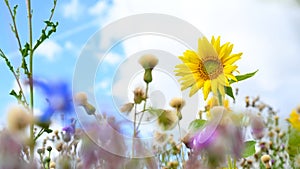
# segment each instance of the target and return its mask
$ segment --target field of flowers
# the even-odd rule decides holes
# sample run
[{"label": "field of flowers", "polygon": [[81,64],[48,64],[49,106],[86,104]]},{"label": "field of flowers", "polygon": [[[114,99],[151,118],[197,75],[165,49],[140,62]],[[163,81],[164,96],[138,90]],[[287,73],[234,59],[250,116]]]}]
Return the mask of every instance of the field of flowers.
[{"label": "field of flowers", "polygon": [[[121,121],[108,112],[101,112],[99,108],[90,101],[90,95],[85,91],[72,91],[71,83],[60,81],[52,81],[44,77],[36,77],[33,70],[33,62],[36,51],[43,42],[54,34],[59,23],[52,20],[54,14],[56,10],[56,0],[53,1],[53,7],[38,39],[33,39],[33,30],[31,1],[27,0],[28,28],[29,39],[25,43],[20,40],[16,19],[18,6],[11,6],[10,1],[4,0],[11,18],[11,30],[15,37],[19,52],[20,65],[16,67],[11,64],[11,60],[0,47],[1,62],[5,63],[7,67],[17,84],[19,90],[11,90],[8,94],[16,99],[14,105],[7,112],[7,126],[0,129],[0,169],[122,169],[156,169],[160,168],[165,169],[213,169],[260,168],[265,169],[300,168],[300,107],[292,109],[290,115],[286,117],[280,117],[274,108],[256,96],[249,95],[242,100],[235,99],[239,95],[238,82],[250,79],[260,71],[240,72],[236,61],[242,59],[243,52],[233,53],[234,44],[227,42],[223,42],[220,36],[207,37],[203,36],[193,43],[197,46],[196,50],[188,49],[177,54],[181,64],[175,65],[172,73],[176,76],[182,91],[189,91],[189,97],[194,97],[200,93],[206,104],[201,106],[196,112],[192,112],[195,118],[190,122],[187,131],[182,126],[182,119],[187,115],[185,106],[193,106],[181,96],[168,100],[171,110],[150,105],[151,96],[149,92],[156,77],[153,72],[160,63],[160,57],[152,53],[142,55],[134,62],[139,65],[144,77],[139,80],[143,85],[135,88],[132,92],[133,97],[117,109],[127,120]],[[41,113],[36,114],[35,100],[46,100]],[[151,119],[153,123],[146,128],[143,124]],[[84,116],[84,120],[79,122],[78,116]],[[234,109],[237,105],[243,108],[240,110]],[[39,97],[34,97],[36,92],[40,93]]]}]

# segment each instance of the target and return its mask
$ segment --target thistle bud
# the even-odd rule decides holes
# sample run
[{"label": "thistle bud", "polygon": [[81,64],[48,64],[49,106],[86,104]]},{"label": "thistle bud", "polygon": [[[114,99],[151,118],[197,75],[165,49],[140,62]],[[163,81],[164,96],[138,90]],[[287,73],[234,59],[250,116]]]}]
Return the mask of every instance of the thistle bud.
[{"label": "thistle bud", "polygon": [[92,105],[88,103],[87,103],[83,106],[88,115],[94,115],[96,111],[95,107]]},{"label": "thistle bud", "polygon": [[19,106],[15,106],[15,107],[10,108],[8,112],[7,118],[8,124],[8,129],[13,132],[15,132],[20,131],[24,129],[29,125],[32,120],[31,116],[30,115],[24,108]]},{"label": "thistle bud", "polygon": [[145,93],[144,93],[143,89],[138,87],[139,88],[137,88],[133,91],[134,95],[134,101],[136,104],[140,104],[142,101],[146,99]]},{"label": "thistle bud", "polygon": [[76,95],[74,97],[74,101],[76,105],[81,106],[85,105],[88,101],[86,93],[82,92],[78,92],[80,93],[76,93]]},{"label": "thistle bud", "polygon": [[271,159],[269,155],[264,155],[261,157],[261,161],[265,164],[266,169],[270,169],[271,168],[270,163],[269,163]]},{"label": "thistle bud", "polygon": [[74,100],[75,104],[79,106],[83,106],[88,115],[94,115],[96,111],[95,107],[89,103],[88,104],[88,99],[86,93],[82,92],[77,93],[74,97]]},{"label": "thistle bud", "polygon": [[144,77],[144,81],[147,83],[153,82],[152,81],[152,72],[153,68],[157,65],[158,61],[158,59],[153,55],[149,54],[147,55],[143,55],[139,60],[139,62],[144,69],[145,69]]},{"label": "thistle bud", "polygon": [[185,101],[181,98],[174,98],[170,101],[169,105],[170,103],[170,106],[176,109],[178,110],[176,111],[181,111],[182,107],[185,105]]}]

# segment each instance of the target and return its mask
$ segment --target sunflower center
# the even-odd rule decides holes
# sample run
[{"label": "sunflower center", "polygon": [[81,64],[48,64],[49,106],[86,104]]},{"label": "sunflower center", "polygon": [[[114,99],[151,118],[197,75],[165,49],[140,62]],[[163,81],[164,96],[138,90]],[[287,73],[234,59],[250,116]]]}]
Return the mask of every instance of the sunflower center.
[{"label": "sunflower center", "polygon": [[199,64],[199,68],[201,67],[202,70],[206,76],[206,79],[216,79],[222,72],[223,74],[223,67],[221,62],[218,57],[206,57],[201,64],[200,66]]}]

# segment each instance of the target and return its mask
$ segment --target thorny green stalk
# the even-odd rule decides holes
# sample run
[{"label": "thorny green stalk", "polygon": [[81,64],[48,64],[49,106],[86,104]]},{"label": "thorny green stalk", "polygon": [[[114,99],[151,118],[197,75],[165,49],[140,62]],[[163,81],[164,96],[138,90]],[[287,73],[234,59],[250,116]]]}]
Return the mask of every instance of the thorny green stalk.
[{"label": "thorny green stalk", "polygon": [[[27,76],[29,80],[30,92],[30,110],[32,117],[34,114],[33,110],[34,108],[34,103],[33,78],[33,40],[33,36],[32,31],[33,33],[32,26],[32,13],[31,4],[31,0],[26,0],[27,8],[28,19],[29,43],[29,73]],[[31,160],[35,159],[34,158],[34,148],[35,144],[34,135],[34,125],[32,122],[30,125],[30,152]]]}]

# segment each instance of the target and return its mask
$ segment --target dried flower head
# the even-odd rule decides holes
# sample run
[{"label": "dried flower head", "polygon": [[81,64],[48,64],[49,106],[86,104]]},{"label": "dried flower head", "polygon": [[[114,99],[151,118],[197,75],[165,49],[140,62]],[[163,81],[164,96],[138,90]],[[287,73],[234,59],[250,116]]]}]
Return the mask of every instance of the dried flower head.
[{"label": "dried flower head", "polygon": [[154,133],[154,142],[158,144],[159,145],[163,145],[167,142],[168,138],[167,140],[168,137],[166,133],[163,133],[156,131]]},{"label": "dried flower head", "polygon": [[158,117],[158,121],[157,121],[159,126],[160,126],[162,130],[170,130],[174,128],[178,121],[178,117],[176,113],[177,112],[174,112],[170,110],[164,110],[160,116]]},{"label": "dried flower head", "polygon": [[50,163],[50,167],[51,169],[55,169],[56,167],[56,163],[52,161]]},{"label": "dried flower head", "polygon": [[156,58],[157,57],[151,54],[146,54],[142,56],[139,60],[139,62],[144,69],[153,69],[158,63],[158,59]]},{"label": "dried flower head", "polygon": [[19,106],[15,106],[11,108],[10,108],[8,112],[7,118],[8,124],[8,129],[13,132],[22,130],[27,127],[32,120],[31,116],[30,115],[26,110],[25,108]]},{"label": "dried flower head", "polygon": [[270,169],[271,168],[270,163],[271,158],[270,157],[269,155],[263,155],[261,158],[261,160],[264,164],[266,169]]},{"label": "dried flower head", "polygon": [[80,93],[76,93],[74,97],[74,103],[79,106],[82,106],[86,104],[87,102],[87,94],[84,92],[78,92]]},{"label": "dried flower head", "polygon": [[139,87],[137,88],[133,91],[134,95],[134,101],[136,104],[140,104],[142,101],[146,99],[145,93],[143,89]]},{"label": "dried flower head", "polygon": [[134,104],[135,103],[126,103],[128,104],[124,104],[120,109],[121,112],[126,112],[127,113],[131,112],[132,108],[133,110]]},{"label": "dried flower head", "polygon": [[269,155],[264,155],[261,157],[261,161],[264,163],[268,163],[271,159]]},{"label": "dried flower head", "polygon": [[178,110],[179,112],[185,104],[185,102],[182,98],[178,98],[176,97],[172,99],[169,104],[170,104],[170,106]]}]

